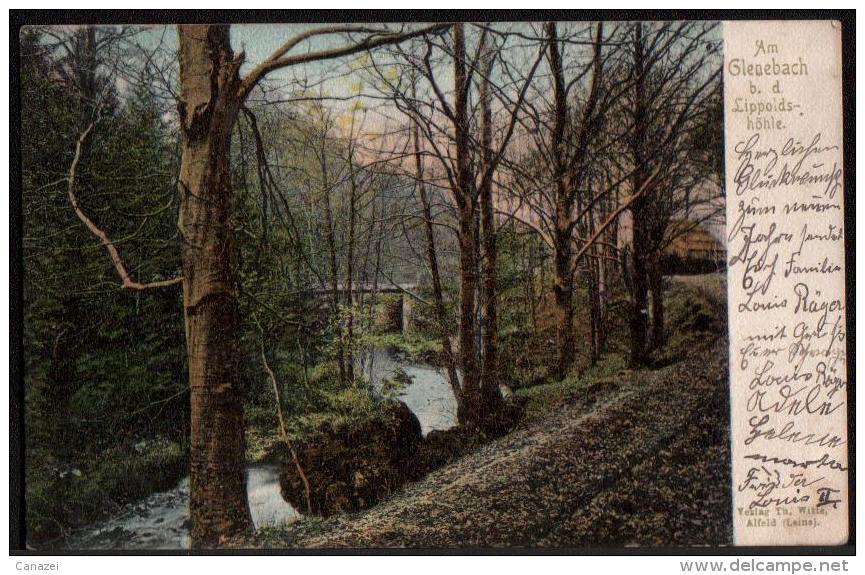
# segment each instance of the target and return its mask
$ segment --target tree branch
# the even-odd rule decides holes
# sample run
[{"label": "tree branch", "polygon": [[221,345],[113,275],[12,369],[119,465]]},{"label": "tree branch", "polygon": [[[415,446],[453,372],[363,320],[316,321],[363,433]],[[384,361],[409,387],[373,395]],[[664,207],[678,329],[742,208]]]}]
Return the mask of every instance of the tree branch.
[{"label": "tree branch", "polygon": [[576,269],[580,259],[595,243],[597,240],[611,224],[615,222],[617,218],[637,200],[643,196],[652,186],[661,170],[657,167],[647,180],[643,183],[641,187],[624,201],[591,236],[573,258],[573,269]]},{"label": "tree branch", "polygon": [[[384,33],[380,30],[354,26],[338,26],[314,30],[297,35],[285,43],[266,60],[259,65],[241,81],[238,94],[242,102],[250,92],[268,73],[278,69],[304,63],[336,58],[366,51],[379,46],[398,43],[413,38],[431,33],[440,32],[450,27],[450,23],[440,23],[409,32],[401,33]],[[287,52],[304,40],[317,35],[332,34],[343,32],[370,32],[374,33],[353,44],[291,56],[286,56]]]},{"label": "tree branch", "polygon": [[76,173],[81,157],[83,144],[98,121],[98,118],[91,122],[77,140],[74,157],[69,170],[67,191],[69,200],[76,214],[92,234],[98,238],[106,249],[113,264],[122,282],[122,287],[127,289],[140,290],[173,286],[182,282],[183,277],[178,277],[167,280],[145,283],[134,281],[129,275],[124,265],[117,249],[107,234],[98,227],[84,212],[80,206],[74,193]]},{"label": "tree branch", "polygon": [[299,475],[304,485],[304,491],[308,514],[312,515],[312,508],[310,484],[303,468],[301,464],[288,434],[284,419],[281,402],[281,395],[276,377],[269,365],[266,358],[264,342],[264,332],[262,327],[257,318],[253,317],[260,332],[260,353],[264,369],[268,375],[273,387],[281,437],[286,446],[289,450]]}]

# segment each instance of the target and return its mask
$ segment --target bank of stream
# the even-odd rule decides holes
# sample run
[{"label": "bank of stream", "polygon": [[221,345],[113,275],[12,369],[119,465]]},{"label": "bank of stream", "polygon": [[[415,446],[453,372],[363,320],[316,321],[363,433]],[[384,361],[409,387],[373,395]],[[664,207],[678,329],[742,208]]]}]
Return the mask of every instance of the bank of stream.
[{"label": "bank of stream", "polygon": [[[80,528],[63,538],[53,541],[50,547],[57,550],[122,549],[136,550],[185,549],[190,547],[188,503],[189,499],[189,478],[185,477],[172,489],[154,494],[140,501],[125,506],[106,520]],[[452,390],[443,370],[410,360],[393,348],[373,347],[359,354],[356,365],[372,383],[377,393],[381,393],[384,382],[399,373],[406,384],[399,389],[397,398],[405,403],[418,418],[424,436],[433,430],[449,429],[456,424],[456,406]],[[256,529],[295,521],[302,516],[280,495],[279,466],[272,464],[255,463],[247,467],[247,486],[251,515]]]}]

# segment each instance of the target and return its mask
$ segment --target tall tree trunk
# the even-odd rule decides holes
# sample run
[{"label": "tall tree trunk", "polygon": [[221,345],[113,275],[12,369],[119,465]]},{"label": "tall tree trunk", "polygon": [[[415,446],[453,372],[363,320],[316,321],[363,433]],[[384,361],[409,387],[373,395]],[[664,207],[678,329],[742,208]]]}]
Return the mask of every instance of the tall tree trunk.
[{"label": "tall tree trunk", "polygon": [[232,263],[235,248],[232,224],[232,204],[229,163],[230,137],[240,104],[237,94],[239,59],[235,59],[230,43],[228,26],[179,25],[181,99],[179,104],[182,149],[179,185],[181,198],[179,228],[182,235],[183,291],[191,403],[190,504],[193,547],[209,547],[220,544],[224,539],[252,528],[246,493],[243,407],[238,339],[239,313]]},{"label": "tall tree trunk", "polygon": [[431,276],[433,292],[433,301],[448,377],[458,405],[462,402],[462,397],[460,384],[455,364],[455,360],[449,333],[449,325],[438,263],[438,259],[436,247],[431,205],[426,189],[424,178],[424,171],[420,143],[419,128],[415,122],[412,129],[416,172],[418,191],[423,211],[427,244],[427,258]]},{"label": "tall tree trunk", "polygon": [[372,288],[370,296],[369,311],[369,328],[371,329],[374,322],[375,307],[377,303],[378,281],[381,269],[382,241],[384,233],[384,225],[385,219],[383,216],[379,225],[379,229],[376,241],[375,252],[376,256],[375,259]]},{"label": "tall tree trunk", "polygon": [[346,322],[344,351],[345,355],[345,367],[347,380],[354,386],[355,382],[353,351],[354,347],[354,303],[353,290],[354,268],[354,257],[356,217],[357,185],[353,152],[350,149],[348,161],[349,162],[350,182],[349,214],[346,262],[346,284],[344,288],[346,292],[347,315]]},{"label": "tall tree trunk", "polygon": [[[632,304],[630,325],[631,367],[638,367],[646,362],[648,288],[648,245],[649,241],[646,218],[647,200],[645,194],[631,205],[633,239],[632,240],[633,259],[632,274]],[[648,118],[646,109],[644,48],[641,23],[635,23],[634,62],[635,86],[633,116],[633,134],[631,144],[634,168],[632,178],[632,191],[640,190],[646,180],[646,139]]]},{"label": "tall tree trunk", "polygon": [[600,338],[601,329],[602,331],[600,312],[600,298],[598,280],[598,259],[596,255],[592,254],[587,254],[585,261],[586,265],[584,276],[589,303],[590,321],[591,351],[590,360],[592,365],[596,364],[599,358],[601,349]]},{"label": "tall tree trunk", "polygon": [[553,157],[556,186],[553,244],[554,249],[553,260],[556,332],[556,355],[555,376],[560,379],[565,377],[573,364],[575,352],[575,344],[573,314],[573,287],[572,236],[573,228],[572,217],[574,196],[571,192],[572,185],[567,179],[566,143],[565,138],[568,120],[567,105],[567,96],[555,22],[548,22],[546,26],[547,46],[553,79],[554,96]]},{"label": "tall tree trunk", "polygon": [[648,322],[648,270],[646,249],[645,245],[647,241],[641,215],[642,209],[636,206],[633,210],[633,252],[632,275],[632,302],[630,328],[630,335],[631,353],[630,362],[631,366],[636,367],[644,364],[646,360],[646,353]]},{"label": "tall tree trunk", "polygon": [[[496,235],[492,193],[492,173],[484,177],[479,192],[481,219],[480,223],[482,250],[482,270],[483,294],[481,313],[483,319],[482,346],[482,377],[481,382],[485,408],[491,420],[495,419],[496,412],[501,408],[501,394],[499,390],[499,378],[497,362],[497,298],[496,275]],[[481,174],[488,174],[493,162],[491,79],[494,55],[491,44],[485,33],[482,38],[479,99],[480,103],[481,159]]]},{"label": "tall tree trunk", "polygon": [[[598,280],[601,328],[599,336],[599,345],[601,350],[605,349],[608,333],[607,324],[608,310],[610,299],[610,286],[614,284],[613,275],[613,267],[616,263],[616,250],[618,235],[619,220],[617,219],[606,231],[606,239],[601,249],[601,259],[599,267],[599,276]],[[602,208],[600,216],[600,221],[606,221],[613,208],[614,201],[612,195],[608,195],[602,202]]]},{"label": "tall tree trunk", "polygon": [[[590,246],[584,257],[585,265],[585,279],[589,303],[591,342],[591,365],[595,365],[600,356],[601,348],[601,332],[603,328],[601,324],[601,270],[603,263],[601,259],[603,255],[603,247],[595,245]],[[596,231],[595,220],[595,210],[591,209],[587,214],[586,237],[593,237]]]},{"label": "tall tree trunk", "polygon": [[455,88],[454,117],[457,190],[454,190],[459,212],[459,229],[458,236],[460,256],[460,324],[459,328],[460,360],[463,376],[463,404],[457,407],[459,420],[470,426],[478,426],[483,416],[482,400],[475,334],[475,307],[476,293],[479,286],[478,277],[476,222],[477,218],[477,197],[471,164],[469,144],[469,118],[468,101],[469,81],[466,70],[464,24],[455,24],[454,29],[454,72]]},{"label": "tall tree trunk", "polygon": [[[79,103],[78,107],[79,115],[79,133],[84,131],[93,118],[99,96],[97,84],[97,71],[99,59],[97,53],[96,30],[95,26],[87,26],[76,32],[73,45],[74,49],[72,67],[72,71],[77,87]],[[82,158],[89,157],[88,151],[91,145],[91,139],[87,138],[82,143]]]},{"label": "tall tree trunk", "polygon": [[556,357],[555,374],[558,379],[564,378],[572,366],[575,353],[575,343],[573,313],[573,271],[570,250],[570,233],[563,234],[556,230],[555,238],[554,261],[554,285],[556,336]]},{"label": "tall tree trunk", "polygon": [[462,402],[458,407],[458,418],[460,422],[470,426],[478,424],[483,416],[482,399],[480,393],[480,376],[477,358],[475,332],[475,296],[478,285],[477,272],[475,224],[471,208],[464,208],[460,220],[458,239],[460,254],[460,316],[459,327],[460,361],[463,374],[462,392],[461,396]]},{"label": "tall tree trunk", "polygon": [[373,238],[375,233],[376,213],[376,199],[374,193],[370,205],[369,225],[367,226],[363,260],[360,269],[360,277],[359,281],[363,287],[359,291],[357,298],[357,306],[358,310],[364,311],[366,299],[366,294],[368,290],[369,279],[368,275],[370,254],[373,246]]},{"label": "tall tree trunk", "polygon": [[322,173],[322,188],[325,225],[325,234],[329,255],[331,299],[331,310],[332,316],[336,321],[336,349],[340,383],[344,384],[347,379],[345,356],[344,352],[342,323],[339,317],[339,264],[337,258],[333,211],[328,180],[326,133],[322,137],[319,162]]}]

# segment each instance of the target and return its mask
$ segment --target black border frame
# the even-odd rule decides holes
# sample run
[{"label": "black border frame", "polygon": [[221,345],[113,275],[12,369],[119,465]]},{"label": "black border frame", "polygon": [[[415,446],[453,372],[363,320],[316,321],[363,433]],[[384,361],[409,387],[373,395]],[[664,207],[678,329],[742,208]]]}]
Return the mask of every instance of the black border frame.
[{"label": "black border frame", "polygon": [[146,551],[108,550],[42,552],[26,551],[24,441],[23,283],[20,128],[19,35],[21,27],[28,25],[105,23],[122,24],[168,24],[194,22],[277,23],[449,21],[580,20],[836,20],[842,25],[842,81],[844,202],[846,287],[847,381],[855,382],[855,72],[855,10],[445,10],[88,10],[9,10],[10,94],[10,417],[9,548],[11,556],[26,556],[263,555],[512,555],[721,556],[783,555],[851,556],[856,554],[855,384],[848,387],[849,540],[844,546],[746,546],[600,548],[476,548],[454,549],[432,548],[393,549],[389,548],[314,549],[160,550]]}]

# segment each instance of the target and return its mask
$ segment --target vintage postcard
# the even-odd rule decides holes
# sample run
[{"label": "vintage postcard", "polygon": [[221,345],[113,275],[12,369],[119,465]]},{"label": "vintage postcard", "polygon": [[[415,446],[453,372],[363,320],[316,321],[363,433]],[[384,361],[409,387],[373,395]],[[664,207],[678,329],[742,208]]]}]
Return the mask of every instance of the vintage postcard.
[{"label": "vintage postcard", "polygon": [[19,302],[13,361],[13,436],[12,550],[34,554],[211,550],[378,550],[521,552],[648,548],[714,549],[809,546],[836,554],[853,547],[850,363],[847,335],[853,308],[846,239],[852,223],[852,188],[845,185],[854,127],[845,83],[852,66],[855,21],[848,12],[795,20],[709,20],[560,12],[509,21],[448,15],[373,20],[348,15],[197,21],[194,12],[167,21],[134,12],[116,20],[19,12],[12,33],[18,143],[11,202],[21,227],[13,248],[13,291]]}]

